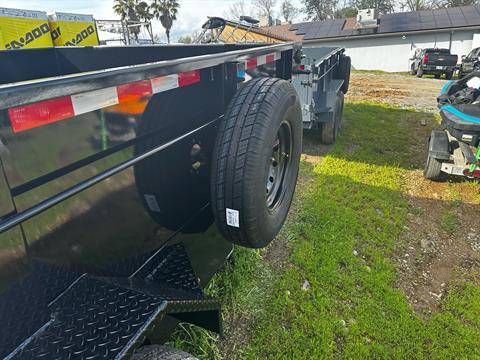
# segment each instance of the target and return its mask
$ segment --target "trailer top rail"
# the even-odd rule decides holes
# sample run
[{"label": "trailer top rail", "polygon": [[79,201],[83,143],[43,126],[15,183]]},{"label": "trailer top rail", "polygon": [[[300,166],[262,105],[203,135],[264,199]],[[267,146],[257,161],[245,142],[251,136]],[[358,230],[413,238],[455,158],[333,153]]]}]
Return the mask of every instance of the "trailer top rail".
[{"label": "trailer top rail", "polygon": [[[267,61],[266,57],[294,48],[294,42],[275,45],[260,45],[256,44],[242,45],[196,45],[169,47],[126,47],[60,48],[33,50],[29,53],[14,51],[5,51],[0,54],[1,67],[0,71],[0,110],[62,96],[75,94],[178,73],[186,72],[233,62],[245,63],[247,68],[262,65]],[[31,63],[28,59],[34,55],[38,61],[32,74]],[[134,57],[128,55],[135,53]]]}]

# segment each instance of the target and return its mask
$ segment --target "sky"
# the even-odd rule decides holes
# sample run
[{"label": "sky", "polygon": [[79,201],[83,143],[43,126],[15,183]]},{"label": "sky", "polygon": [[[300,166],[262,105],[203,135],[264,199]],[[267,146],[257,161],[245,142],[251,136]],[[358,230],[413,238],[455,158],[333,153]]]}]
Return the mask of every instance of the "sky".
[{"label": "sky", "polygon": [[[63,12],[69,12],[91,14],[98,20],[103,19],[117,19],[118,17],[112,12],[113,0],[0,0],[0,7],[16,8],[45,11],[51,13],[56,11]],[[181,6],[178,15],[178,19],[174,24],[172,31],[172,40],[176,40],[178,37],[191,34],[201,29],[201,25],[207,20],[207,16],[222,16],[236,0],[178,0]],[[157,22],[153,24],[154,32],[159,34],[162,41],[166,41],[163,29],[160,24]],[[300,7],[300,0],[293,0],[296,5]],[[281,0],[276,0],[279,4]]]}]

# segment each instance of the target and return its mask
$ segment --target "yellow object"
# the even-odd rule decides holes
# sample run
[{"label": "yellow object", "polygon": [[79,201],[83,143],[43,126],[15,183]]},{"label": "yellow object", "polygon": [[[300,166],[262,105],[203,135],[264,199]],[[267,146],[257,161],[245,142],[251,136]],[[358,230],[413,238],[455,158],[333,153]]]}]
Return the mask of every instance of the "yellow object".
[{"label": "yellow object", "polygon": [[274,43],[280,43],[284,42],[273,37],[266,35],[260,34],[256,32],[252,31],[247,31],[240,27],[236,28],[228,23],[220,36],[219,40],[225,42],[229,43],[246,42],[251,42]]},{"label": "yellow object", "polygon": [[32,48],[53,47],[47,15],[45,12],[29,10],[14,9],[4,8],[0,8],[0,49],[13,49]]},{"label": "yellow object", "polygon": [[49,15],[49,19],[52,37],[54,46],[98,46],[99,44],[95,22],[92,15],[77,14],[59,13],[58,12],[51,15]]}]

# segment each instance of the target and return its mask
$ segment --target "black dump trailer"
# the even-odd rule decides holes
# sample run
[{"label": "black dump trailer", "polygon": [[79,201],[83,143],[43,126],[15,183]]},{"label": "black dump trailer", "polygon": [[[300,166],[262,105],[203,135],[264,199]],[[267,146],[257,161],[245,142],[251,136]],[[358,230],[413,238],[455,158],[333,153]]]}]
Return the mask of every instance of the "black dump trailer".
[{"label": "black dump trailer", "polygon": [[300,102],[290,80],[301,59],[300,47],[292,43],[266,46],[255,44],[128,47],[65,48],[5,51],[0,53],[0,289],[0,357],[12,359],[113,359],[139,355],[143,358],[169,358],[177,356],[173,351],[144,346],[163,343],[177,321],[189,322],[213,331],[221,331],[220,303],[201,291],[232,252],[233,244],[254,248],[264,247],[275,237],[285,221],[295,188],[302,144],[302,123]]}]

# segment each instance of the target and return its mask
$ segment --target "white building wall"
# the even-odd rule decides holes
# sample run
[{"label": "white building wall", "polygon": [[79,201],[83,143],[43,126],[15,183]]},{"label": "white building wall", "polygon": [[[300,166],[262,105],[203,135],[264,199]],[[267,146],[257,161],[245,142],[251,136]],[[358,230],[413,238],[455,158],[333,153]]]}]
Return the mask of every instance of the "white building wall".
[{"label": "white building wall", "polygon": [[[438,47],[439,48],[449,48],[450,40],[450,32],[444,32],[442,33],[437,33],[397,36],[348,39],[333,42],[327,41],[305,44],[304,47],[333,46],[340,46],[346,48],[346,52],[352,59],[352,64],[355,69],[364,70],[380,70],[392,72],[401,71],[409,71],[410,59],[414,53],[416,48]],[[459,58],[471,51],[474,36],[473,31],[459,31],[452,34],[452,54],[457,54]],[[480,36],[476,34],[476,41],[480,41]]]}]

